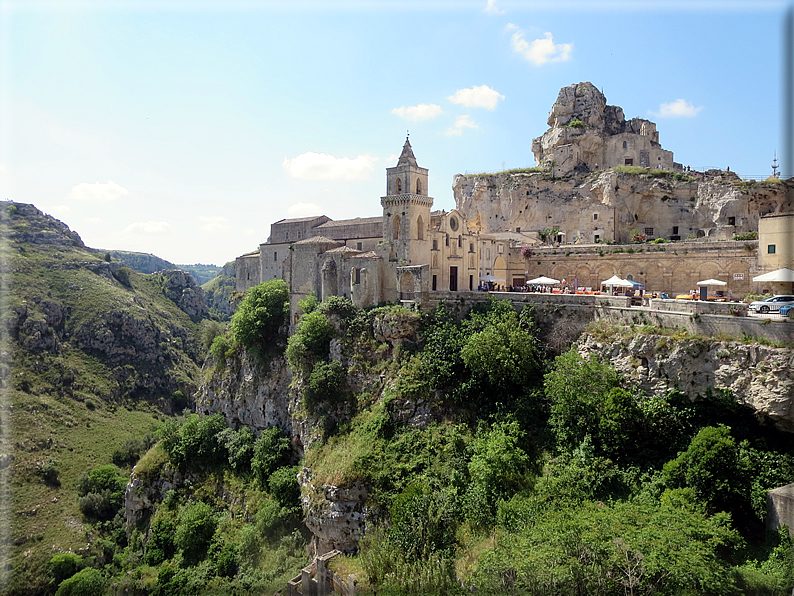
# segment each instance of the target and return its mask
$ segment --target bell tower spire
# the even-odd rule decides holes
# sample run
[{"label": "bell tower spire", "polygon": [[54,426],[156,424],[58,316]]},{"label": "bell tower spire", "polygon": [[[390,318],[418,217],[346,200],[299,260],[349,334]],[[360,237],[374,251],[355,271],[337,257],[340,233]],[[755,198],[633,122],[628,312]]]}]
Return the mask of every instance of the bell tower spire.
[{"label": "bell tower spire", "polygon": [[428,196],[428,170],[418,166],[408,135],[407,136],[396,166],[386,169],[387,185],[387,195],[380,198],[383,209],[383,240],[392,244],[395,258],[409,262],[417,262],[427,241],[430,219],[430,210],[434,200]]}]

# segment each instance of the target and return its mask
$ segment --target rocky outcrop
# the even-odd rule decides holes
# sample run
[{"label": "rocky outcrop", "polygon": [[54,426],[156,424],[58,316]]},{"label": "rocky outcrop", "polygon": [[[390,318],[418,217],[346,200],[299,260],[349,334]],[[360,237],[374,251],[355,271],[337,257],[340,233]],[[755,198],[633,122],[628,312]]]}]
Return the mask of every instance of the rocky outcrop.
[{"label": "rocky outcrop", "polygon": [[171,269],[158,272],[164,277],[164,291],[166,296],[195,321],[208,317],[209,312],[204,299],[204,292],[201,287],[197,286],[194,279],[190,274],[178,269]]},{"label": "rocky outcrop", "polygon": [[[267,363],[241,349],[226,359],[226,366],[221,370],[213,370],[205,383],[201,385],[196,394],[196,411],[207,415],[222,413],[232,428],[248,427],[257,435],[267,428],[275,426],[294,438],[298,448],[310,444],[317,438],[317,433],[305,419],[296,415],[300,405],[300,396],[291,390],[292,373],[283,355],[274,357]],[[215,366],[211,360],[206,367]]]},{"label": "rocky outcrop", "polygon": [[629,242],[631,229],[654,228],[654,236],[683,240],[688,236],[703,236],[714,239],[731,239],[733,235],[757,230],[760,215],[791,210],[794,193],[794,183],[741,186],[719,176],[677,179],[670,175],[655,176],[610,171],[557,179],[543,173],[509,173],[489,175],[455,175],[453,190],[458,211],[468,220],[470,229],[484,233],[520,229],[529,240],[542,230],[556,227],[565,233],[566,242],[592,244],[596,232],[603,239]]},{"label": "rocky outcrop", "polygon": [[637,383],[642,389],[651,394],[664,395],[671,389],[677,389],[694,399],[698,395],[704,395],[709,388],[729,389],[738,402],[749,406],[772,421],[781,430],[794,432],[794,353],[789,349],[702,338],[681,339],[656,335],[638,335],[628,340],[622,339],[611,342],[600,342],[590,335],[584,335],[577,348],[584,357],[594,354],[611,365],[629,381]]},{"label": "rocky outcrop", "polygon": [[7,240],[13,244],[19,245],[24,243],[84,248],[85,246],[79,235],[70,229],[62,222],[44,213],[31,204],[17,203],[9,203],[3,207],[6,215],[12,220],[13,224],[7,235]]},{"label": "rocky outcrop", "polygon": [[360,538],[365,534],[368,510],[365,504],[368,492],[364,485],[357,482],[348,487],[339,487],[331,485],[314,485],[310,468],[303,468],[298,478],[302,488],[302,501],[306,525],[315,536],[317,552],[323,553],[335,549],[349,554],[356,551]]},{"label": "rocky outcrop", "polygon": [[418,325],[419,317],[418,313],[385,313],[375,317],[373,324],[373,331],[375,340],[388,343],[393,347],[408,342],[418,342]]},{"label": "rocky outcrop", "polygon": [[158,505],[162,501],[167,492],[181,487],[188,480],[195,480],[196,476],[182,473],[172,468],[169,464],[165,464],[160,471],[158,476],[154,480],[141,478],[133,467],[130,479],[125,489],[124,514],[128,533],[130,533],[139,520],[154,513]]}]

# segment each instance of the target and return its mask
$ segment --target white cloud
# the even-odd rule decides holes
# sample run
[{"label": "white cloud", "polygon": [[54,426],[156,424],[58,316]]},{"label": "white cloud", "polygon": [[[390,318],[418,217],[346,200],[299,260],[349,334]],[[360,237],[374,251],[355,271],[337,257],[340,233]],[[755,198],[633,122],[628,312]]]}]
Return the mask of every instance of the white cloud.
[{"label": "white cloud", "polygon": [[544,39],[536,39],[529,43],[524,37],[524,33],[515,25],[511,23],[507,25],[506,29],[514,31],[511,40],[511,45],[514,51],[519,54],[528,61],[538,66],[542,65],[548,62],[560,62],[569,60],[573,47],[573,43],[561,44],[555,44],[551,33],[546,31]]},{"label": "white cloud", "polygon": [[299,202],[292,205],[286,211],[291,215],[305,216],[318,215],[322,213],[322,207],[316,204]]},{"label": "white cloud", "polygon": [[448,128],[445,134],[449,136],[460,136],[465,128],[472,128],[476,129],[479,128],[471,119],[469,115],[462,115],[457,117],[454,127]]},{"label": "white cloud", "polygon": [[411,106],[407,107],[403,106],[394,109],[390,112],[407,120],[418,121],[431,119],[443,113],[441,107],[435,104],[419,104],[416,106]]},{"label": "white cloud", "polygon": [[487,4],[483,12],[488,13],[486,14],[500,15],[505,13],[505,10],[499,9],[496,5],[496,0],[487,0]]},{"label": "white cloud", "polygon": [[462,105],[469,108],[474,107],[484,108],[490,110],[494,110],[499,100],[506,97],[486,85],[457,90],[454,95],[447,97],[451,102]]},{"label": "white cloud", "polygon": [[103,222],[102,218],[96,217],[91,217],[84,220],[88,223],[93,224],[95,225],[100,224]]},{"label": "white cloud", "polygon": [[70,207],[66,205],[56,205],[49,207],[49,212],[52,214],[57,214],[66,213],[70,211]]},{"label": "white cloud", "polygon": [[146,222],[135,222],[128,225],[123,231],[124,234],[141,235],[158,235],[169,234],[172,230],[171,225],[164,221],[148,221]]},{"label": "white cloud", "polygon": [[686,117],[693,117],[699,113],[704,107],[697,107],[683,99],[678,99],[672,102],[660,104],[659,112],[649,112],[658,117],[667,117],[671,118]]},{"label": "white cloud", "polygon": [[353,159],[345,157],[339,158],[324,153],[306,152],[292,158],[284,158],[282,166],[292,177],[301,179],[314,180],[368,180],[375,168],[375,163],[379,159],[368,154],[360,155]]},{"label": "white cloud", "polygon": [[210,233],[220,232],[229,230],[232,227],[224,222],[228,221],[222,216],[199,216],[198,219],[205,223],[201,226],[201,230]]},{"label": "white cloud", "polygon": [[114,201],[121,197],[129,194],[128,190],[114,182],[110,181],[106,183],[99,182],[91,183],[82,182],[72,187],[71,198],[75,200],[97,203],[105,203]]}]

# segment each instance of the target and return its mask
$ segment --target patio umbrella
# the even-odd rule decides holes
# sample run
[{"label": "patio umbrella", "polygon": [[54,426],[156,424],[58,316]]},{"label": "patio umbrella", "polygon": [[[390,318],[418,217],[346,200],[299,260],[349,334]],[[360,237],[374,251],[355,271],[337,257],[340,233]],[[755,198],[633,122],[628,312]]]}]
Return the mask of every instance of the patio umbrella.
[{"label": "patio umbrella", "polygon": [[505,279],[492,275],[485,275],[480,277],[480,281],[489,282],[501,282],[505,281]]},{"label": "patio umbrella", "polygon": [[634,287],[634,283],[620,278],[616,275],[614,275],[606,281],[601,282],[601,285],[607,286],[618,287]]},{"label": "patio umbrella", "polygon": [[767,273],[763,274],[753,278],[753,282],[794,282],[794,271],[787,268],[783,268]]},{"label": "patio umbrella", "polygon": [[561,280],[558,280],[544,276],[543,276],[524,282],[529,285],[552,285],[559,284]]},{"label": "patio umbrella", "polygon": [[727,282],[715,279],[708,279],[706,280],[700,281],[695,284],[698,286],[726,286]]}]

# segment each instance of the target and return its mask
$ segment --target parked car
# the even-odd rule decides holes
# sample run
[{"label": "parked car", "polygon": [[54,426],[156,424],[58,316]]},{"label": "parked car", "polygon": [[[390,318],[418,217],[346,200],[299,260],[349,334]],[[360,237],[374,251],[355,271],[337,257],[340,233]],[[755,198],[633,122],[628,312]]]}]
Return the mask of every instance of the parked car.
[{"label": "parked car", "polygon": [[783,316],[794,317],[794,313],[791,309],[794,308],[794,305],[789,304],[791,305],[787,305],[780,307],[779,314]]},{"label": "parked car", "polygon": [[759,301],[755,301],[750,304],[748,308],[749,312],[756,312],[764,314],[772,312],[779,312],[781,307],[789,305],[794,305],[794,295],[777,295]]}]

